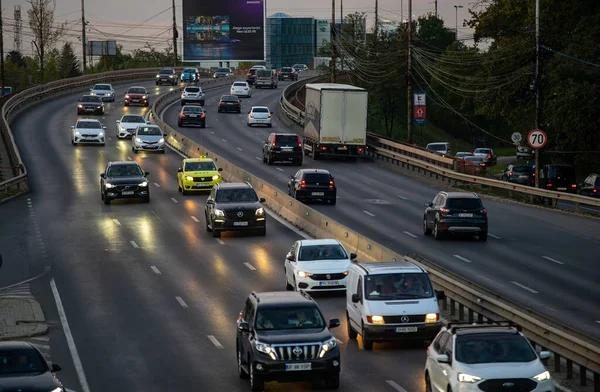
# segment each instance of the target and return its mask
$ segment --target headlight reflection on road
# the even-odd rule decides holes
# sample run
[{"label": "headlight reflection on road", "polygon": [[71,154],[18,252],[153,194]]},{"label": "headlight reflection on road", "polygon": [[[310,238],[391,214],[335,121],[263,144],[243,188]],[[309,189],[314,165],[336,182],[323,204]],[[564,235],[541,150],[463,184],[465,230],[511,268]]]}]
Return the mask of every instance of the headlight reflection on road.
[{"label": "headlight reflection on road", "polygon": [[154,225],[162,224],[154,216],[150,217],[146,216],[141,216],[143,217],[138,218],[135,223],[136,237],[140,239],[139,247],[152,247],[155,243],[155,236]]},{"label": "headlight reflection on road", "polygon": [[264,249],[262,244],[257,244],[257,246],[252,246],[250,250],[250,255],[252,260],[251,264],[255,265],[260,272],[264,274],[268,274],[269,275],[273,273],[273,267],[269,260],[269,256],[266,250]]},{"label": "headlight reflection on road", "polygon": [[[75,189],[75,193],[79,196],[83,195],[84,193],[93,190],[89,184],[88,176],[86,173],[84,168],[87,166],[82,163],[82,151],[80,147],[74,149],[74,153],[72,156],[72,182]],[[102,170],[97,172],[99,174]],[[93,189],[97,190],[98,188]],[[100,159],[101,157],[99,153]]]}]

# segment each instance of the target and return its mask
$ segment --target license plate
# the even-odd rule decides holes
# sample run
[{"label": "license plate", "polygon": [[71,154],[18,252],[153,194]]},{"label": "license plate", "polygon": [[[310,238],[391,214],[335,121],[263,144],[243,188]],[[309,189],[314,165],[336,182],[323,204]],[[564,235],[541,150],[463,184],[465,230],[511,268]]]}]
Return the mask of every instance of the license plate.
[{"label": "license plate", "polygon": [[226,105],[234,105],[234,103],[226,103]]},{"label": "license plate", "polygon": [[132,99],[132,102],[139,102],[139,99]]},{"label": "license plate", "polygon": [[211,185],[207,184],[197,184],[196,187],[200,187],[198,188],[204,187],[208,187]]},{"label": "license plate", "polygon": [[197,115],[189,115],[189,117],[193,118],[197,118],[199,116]]},{"label": "license plate", "polygon": [[96,109],[92,108],[86,108],[86,111],[93,111]]},{"label": "license plate", "polygon": [[242,222],[233,222],[233,226],[248,226],[248,222],[246,221]]},{"label": "license plate", "polygon": [[566,187],[560,187],[556,189],[559,190],[563,191],[567,189]]},{"label": "license plate", "polygon": [[395,332],[400,333],[404,333],[417,332],[417,327],[397,327],[396,329],[395,327]]},{"label": "license plate", "polygon": [[282,150],[286,152],[292,151],[294,149],[291,147],[283,147]]},{"label": "license plate", "polygon": [[324,192],[312,192],[312,196],[324,196]]},{"label": "license plate", "polygon": [[146,146],[144,148],[151,149],[155,149],[158,147],[156,146]]},{"label": "license plate", "polygon": [[339,281],[319,281],[319,286],[335,286],[339,285]]},{"label": "license plate", "polygon": [[347,147],[339,147],[336,149],[341,150],[347,150]]},{"label": "license plate", "polygon": [[311,370],[311,363],[295,363],[291,364],[286,364],[286,371],[302,371]]},{"label": "license plate", "polygon": [[473,214],[471,213],[459,213],[458,216],[461,217],[473,217]]},{"label": "license plate", "polygon": [[132,191],[124,191],[123,190],[122,195],[132,195],[135,193]]}]

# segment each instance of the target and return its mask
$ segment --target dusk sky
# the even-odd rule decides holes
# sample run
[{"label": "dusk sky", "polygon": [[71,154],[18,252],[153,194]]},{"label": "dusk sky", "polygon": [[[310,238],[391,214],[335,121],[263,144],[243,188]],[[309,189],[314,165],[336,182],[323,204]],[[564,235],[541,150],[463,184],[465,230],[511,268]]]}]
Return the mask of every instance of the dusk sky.
[{"label": "dusk sky", "polygon": [[[146,43],[158,49],[163,49],[171,39],[171,27],[172,20],[171,1],[123,0],[111,0],[93,1],[85,0],[86,19],[88,20],[88,40],[115,40],[124,47],[125,53],[144,46]],[[300,2],[287,0],[267,0],[267,16],[277,12],[283,12],[293,16],[310,16],[318,18],[331,18],[331,3],[318,0],[304,0]],[[3,0],[4,38],[5,52],[13,48],[14,5],[20,5],[23,22],[22,42],[24,55],[32,55],[31,32],[28,26],[27,11],[29,4],[23,0]],[[57,21],[68,22],[66,33],[59,45],[66,41],[74,42],[77,51],[81,47],[79,39],[81,32],[81,0],[57,0],[55,16]],[[446,21],[446,25],[451,28],[455,28],[455,4],[465,6],[458,11],[459,26],[459,38],[468,38],[472,33],[471,29],[462,27],[462,20],[468,17],[467,7],[474,2],[470,0],[439,0],[438,5],[439,14]],[[379,0],[380,19],[391,20],[400,20],[401,11],[407,16],[407,0],[402,0],[402,8],[400,0]],[[370,27],[374,19],[374,0],[370,3],[363,0],[344,0],[344,14],[364,11],[368,13]],[[413,15],[418,16],[434,11],[434,0],[413,0]],[[177,22],[181,34],[181,0],[176,0]],[[339,15],[339,0],[336,0],[337,15]]]}]

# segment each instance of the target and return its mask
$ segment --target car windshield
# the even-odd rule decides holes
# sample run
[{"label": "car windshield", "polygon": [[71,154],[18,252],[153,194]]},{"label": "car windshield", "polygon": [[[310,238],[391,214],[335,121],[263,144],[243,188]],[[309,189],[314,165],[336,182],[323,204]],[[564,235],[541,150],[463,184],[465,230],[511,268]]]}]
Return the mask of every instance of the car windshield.
[{"label": "car windshield", "polygon": [[23,348],[25,349],[18,349],[8,350],[0,352],[0,376],[4,376],[13,374],[28,373],[43,373],[47,371],[47,367],[34,349]]},{"label": "car windshield", "polygon": [[456,338],[456,346],[455,350],[456,360],[460,362],[470,364],[493,363],[524,363],[536,360],[537,356],[526,339],[522,336],[518,334],[498,333],[472,334],[458,335]]},{"label": "car windshield", "polygon": [[573,179],[575,179],[575,170],[573,166],[549,166],[549,178]]},{"label": "car windshield", "polygon": [[245,188],[240,189],[220,189],[217,193],[216,198],[216,202],[222,203],[233,202],[258,202],[258,197],[256,193],[253,189]]},{"label": "car windshield", "polygon": [[201,107],[197,106],[185,106],[182,111],[185,113],[202,113],[203,111]]},{"label": "car windshield", "polygon": [[304,180],[309,183],[316,183],[325,184],[329,183],[330,179],[330,175],[329,174],[319,173],[306,173],[304,176]]},{"label": "car windshield", "polygon": [[531,173],[533,172],[533,168],[528,166],[513,166],[512,171],[512,172],[523,173]]},{"label": "car windshield", "polygon": [[456,157],[460,158],[463,157],[473,156],[473,154],[468,152],[460,152],[456,154]]},{"label": "car windshield", "polygon": [[84,96],[81,98],[81,102],[101,102],[101,98],[96,96]]},{"label": "car windshield", "polygon": [[158,73],[161,74],[165,75],[165,74],[169,75],[173,73],[173,71],[171,70],[162,70]]},{"label": "car windshield", "polygon": [[187,68],[182,71],[185,73],[195,73],[195,69],[189,68]]},{"label": "car windshield", "polygon": [[229,69],[225,68],[220,68],[215,72],[220,72],[229,73],[230,71]]},{"label": "car windshield", "polygon": [[199,87],[186,87],[185,90],[186,92],[197,93],[201,90],[200,89]]},{"label": "car windshield", "polygon": [[135,94],[146,94],[146,90],[143,88],[130,88],[128,91],[128,93]]},{"label": "car windshield", "polygon": [[276,139],[275,141],[277,146],[296,146],[298,143],[298,136],[292,135],[277,135]]},{"label": "car windshield", "polygon": [[270,330],[308,329],[315,328],[321,329],[325,328],[325,322],[320,312],[316,306],[291,307],[287,306],[285,307],[273,307],[259,308],[256,316],[255,327],[257,331]]},{"label": "car windshield", "polygon": [[110,166],[107,172],[107,177],[125,177],[142,176],[145,174],[138,165],[133,165],[114,165]]},{"label": "car windshield", "polygon": [[258,69],[250,69],[249,72],[251,75],[255,75],[257,70]]},{"label": "car windshield", "polygon": [[270,77],[272,76],[272,72],[269,70],[258,70],[257,75],[257,76],[262,77]]},{"label": "car windshield", "polygon": [[162,132],[160,128],[156,127],[152,127],[148,126],[150,127],[138,127],[137,131],[137,135],[140,136],[148,135],[155,136],[162,136]]},{"label": "car windshield", "polygon": [[473,151],[476,153],[487,154],[491,154],[491,150],[489,149],[480,148]]},{"label": "car windshield", "polygon": [[348,259],[348,255],[342,246],[338,244],[329,244],[325,245],[319,245],[301,246],[298,257],[298,261],[334,260]]},{"label": "car windshield", "polygon": [[221,99],[223,101],[231,101],[236,102],[240,100],[235,96],[222,96]]},{"label": "car windshield", "polygon": [[95,85],[93,88],[93,90],[109,90],[111,89],[109,85]]},{"label": "car windshield", "polygon": [[293,64],[293,68],[297,69],[302,68],[303,68],[303,65],[299,64],[295,64],[294,66]]},{"label": "car windshield", "polygon": [[131,115],[126,115],[125,117],[124,115],[121,121],[123,123],[144,123],[146,122],[143,116]]},{"label": "car windshield", "polygon": [[427,273],[391,273],[389,274],[369,275],[365,276],[365,290],[366,298],[370,300],[407,299],[414,298],[429,298],[433,296],[433,290]]},{"label": "car windshield", "polygon": [[205,162],[187,162],[185,165],[185,171],[216,171],[217,169],[214,163],[209,161]]},{"label": "car windshield", "polygon": [[98,121],[78,121],[76,127],[76,128],[81,129],[101,129],[102,127],[101,123]]},{"label": "car windshield", "polygon": [[292,70],[293,69],[289,67],[285,67],[280,70],[283,72],[291,72]]},{"label": "car windshield", "polygon": [[253,108],[252,111],[254,113],[269,113],[269,109],[267,108]]},{"label": "car windshield", "polygon": [[445,144],[431,144],[427,146],[427,150],[428,149],[436,151],[445,151],[447,147],[446,146]]},{"label": "car windshield", "polygon": [[483,208],[481,200],[477,198],[448,198],[446,203],[446,207],[450,209],[468,210],[473,209],[479,209]]},{"label": "car windshield", "polygon": [[243,82],[236,82],[238,83],[234,83],[233,86],[242,87],[247,87],[247,84]]},{"label": "car windshield", "polygon": [[482,160],[482,158],[481,157],[471,156],[467,156],[463,158],[465,159],[463,160],[474,162],[481,162]]}]

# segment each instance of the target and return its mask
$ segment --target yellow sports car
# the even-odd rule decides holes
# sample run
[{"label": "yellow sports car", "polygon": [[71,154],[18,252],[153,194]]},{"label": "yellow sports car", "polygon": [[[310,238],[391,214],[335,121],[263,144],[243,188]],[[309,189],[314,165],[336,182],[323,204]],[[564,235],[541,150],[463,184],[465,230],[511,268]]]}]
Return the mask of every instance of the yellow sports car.
[{"label": "yellow sports car", "polygon": [[181,166],[178,170],[177,176],[178,190],[184,194],[184,195],[194,191],[200,191],[211,190],[214,185],[222,182],[222,177],[219,172],[221,172],[223,168],[217,168],[212,159],[203,156],[199,158],[194,158],[184,159]]}]

